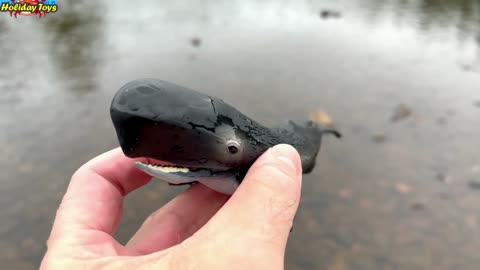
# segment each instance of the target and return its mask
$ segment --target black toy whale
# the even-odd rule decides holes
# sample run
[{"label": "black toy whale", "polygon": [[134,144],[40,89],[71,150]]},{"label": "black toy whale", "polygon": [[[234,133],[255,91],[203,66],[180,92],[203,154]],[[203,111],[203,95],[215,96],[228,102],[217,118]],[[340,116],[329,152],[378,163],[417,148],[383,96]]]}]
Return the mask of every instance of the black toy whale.
[{"label": "black toy whale", "polygon": [[301,158],[303,173],[312,172],[320,148],[322,135],[328,132],[340,138],[340,133],[333,129],[325,128],[311,121],[300,124],[290,121],[286,127],[268,128],[246,116],[224,101],[169,82],[153,79],[140,79],[129,82],[118,90],[111,103],[110,114],[123,152],[129,157],[146,157],[148,162],[135,162],[138,168],[156,178],[164,180],[172,184],[185,184],[199,182],[221,193],[232,194],[241,182],[246,173],[255,160],[270,147],[283,143],[290,144],[296,148]]}]

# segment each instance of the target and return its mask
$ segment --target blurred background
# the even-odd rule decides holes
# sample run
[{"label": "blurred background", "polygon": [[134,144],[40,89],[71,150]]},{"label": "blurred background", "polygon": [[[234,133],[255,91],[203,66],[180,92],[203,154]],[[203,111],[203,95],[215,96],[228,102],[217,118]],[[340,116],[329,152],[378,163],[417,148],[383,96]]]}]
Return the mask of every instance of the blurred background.
[{"label": "blurred background", "polygon": [[[153,77],[174,82],[221,98],[253,118],[267,125],[310,117],[333,123],[344,135],[344,139],[325,138],[315,171],[305,176],[302,199],[288,247],[286,261],[287,269],[367,270],[378,269],[478,269],[480,243],[480,3],[476,0],[351,0],[185,1],[130,1],[98,2],[77,0],[59,2],[59,12],[40,18],[0,14],[0,171],[0,264],[19,270],[37,268],[45,251],[45,243],[59,202],[74,171],[87,160],[118,145],[109,114],[109,103],[116,90],[130,79]],[[116,236],[124,244],[147,216],[184,189],[154,181],[127,196],[122,222]]]}]

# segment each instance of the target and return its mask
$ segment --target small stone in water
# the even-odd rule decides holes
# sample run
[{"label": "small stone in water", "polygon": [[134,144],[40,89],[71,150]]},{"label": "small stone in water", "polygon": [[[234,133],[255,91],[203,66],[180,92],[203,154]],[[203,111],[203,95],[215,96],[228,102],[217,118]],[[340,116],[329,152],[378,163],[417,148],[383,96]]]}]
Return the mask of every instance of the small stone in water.
[{"label": "small stone in water", "polygon": [[193,37],[191,40],[191,45],[195,47],[199,47],[201,44],[201,39],[197,37]]},{"label": "small stone in water", "polygon": [[386,141],[386,136],[382,134],[377,134],[372,136],[372,141],[375,143],[382,143]]},{"label": "small stone in water", "polygon": [[480,180],[470,180],[468,184],[471,189],[480,190]]},{"label": "small stone in water", "polygon": [[405,104],[398,104],[394,109],[391,117],[391,121],[393,122],[397,122],[401,120],[410,116],[411,114],[412,113],[410,108]]}]

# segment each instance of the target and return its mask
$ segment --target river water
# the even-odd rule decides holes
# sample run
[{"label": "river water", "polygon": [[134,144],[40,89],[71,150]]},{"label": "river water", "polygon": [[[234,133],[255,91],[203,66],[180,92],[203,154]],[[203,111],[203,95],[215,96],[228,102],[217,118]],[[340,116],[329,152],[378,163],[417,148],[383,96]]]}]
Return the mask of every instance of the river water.
[{"label": "river water", "polygon": [[[286,269],[397,269],[478,269],[480,240],[480,2],[473,0],[444,1],[438,0],[396,1],[377,0],[301,1],[184,1],[142,1],[135,3],[123,0],[108,4],[80,1],[61,3],[58,12],[42,18],[0,15],[0,144],[2,148],[0,187],[0,262],[14,270],[37,268],[45,250],[45,244],[57,206],[75,169],[91,158],[118,145],[109,116],[109,103],[116,90],[127,81],[142,77],[155,77],[190,87],[221,98],[253,118],[268,125],[291,119],[297,120],[319,111],[327,113],[344,136],[342,140],[325,138],[315,171],[305,177],[301,204],[287,250]],[[156,181],[127,196],[124,217],[116,236],[123,243],[129,238],[148,215],[182,190]]]}]

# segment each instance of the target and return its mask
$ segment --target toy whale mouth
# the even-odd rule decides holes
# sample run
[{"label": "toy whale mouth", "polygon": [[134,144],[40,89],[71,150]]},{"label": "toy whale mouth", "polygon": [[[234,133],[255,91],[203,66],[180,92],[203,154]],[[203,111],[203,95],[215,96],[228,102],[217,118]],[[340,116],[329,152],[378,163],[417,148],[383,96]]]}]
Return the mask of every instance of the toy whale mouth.
[{"label": "toy whale mouth", "polygon": [[212,189],[225,194],[231,195],[236,189],[239,186],[240,182],[238,175],[238,170],[233,169],[222,171],[218,171],[208,168],[202,168],[186,167],[169,164],[161,161],[153,161],[147,158],[147,162],[136,161],[135,165],[137,168],[153,177],[167,182],[172,185],[180,185],[191,184],[198,182]]}]

